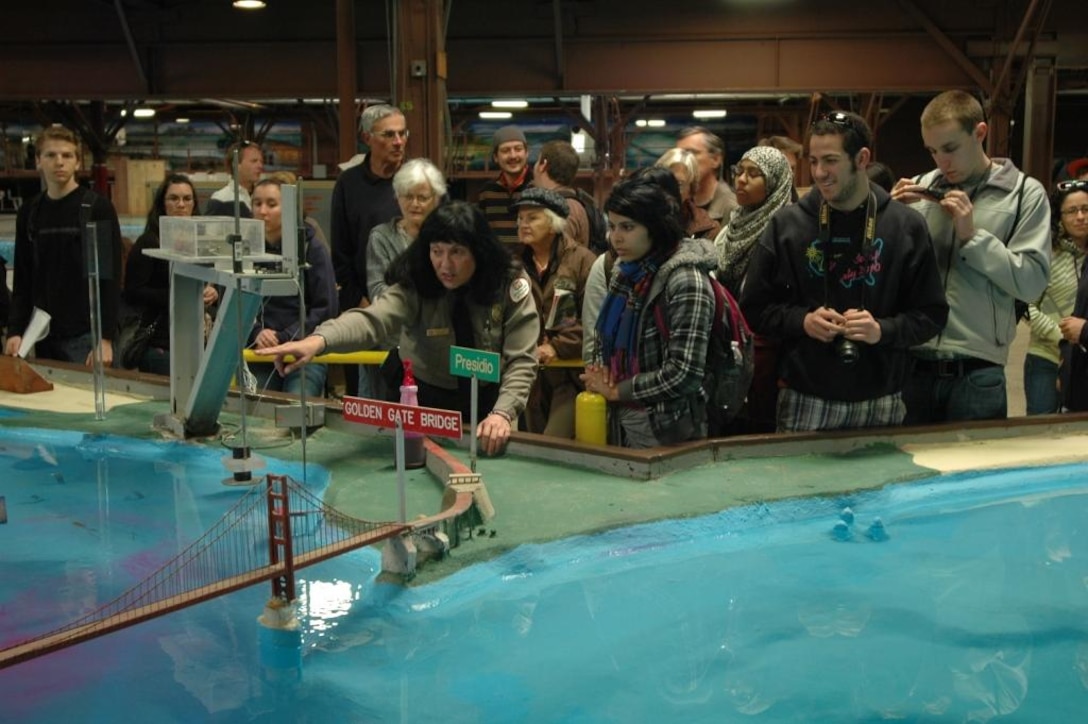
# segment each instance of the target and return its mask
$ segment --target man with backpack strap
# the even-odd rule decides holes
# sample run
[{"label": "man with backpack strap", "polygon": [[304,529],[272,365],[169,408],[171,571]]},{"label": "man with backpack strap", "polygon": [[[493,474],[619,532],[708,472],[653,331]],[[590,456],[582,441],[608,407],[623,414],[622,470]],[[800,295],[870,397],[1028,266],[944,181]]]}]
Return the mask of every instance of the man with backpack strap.
[{"label": "man with backpack strap", "polygon": [[91,331],[91,309],[88,282],[89,266],[84,240],[87,223],[96,223],[99,278],[98,290],[102,336],[101,347],[103,364],[108,368],[113,358],[112,344],[117,328],[122,251],[121,233],[116,213],[108,200],[78,185],[76,174],[80,166],[79,144],[75,134],[60,125],[43,129],[37,140],[37,164],[47,190],[21,208],[16,221],[15,266],[9,334],[5,347],[6,354],[17,354],[34,309],[38,307],[52,316],[48,335],[36,343],[36,357],[92,365],[94,340]]},{"label": "man with backpack strap", "polygon": [[533,169],[533,186],[556,191],[566,198],[568,203],[567,234],[576,241],[597,254],[607,250],[607,220],[588,193],[573,187],[579,165],[578,154],[570,143],[562,140],[552,140],[543,144]]},{"label": "man with backpack strap", "polygon": [[820,118],[812,125],[808,145],[814,189],[796,204],[784,207],[771,219],[754,251],[742,289],[741,308],[755,331],[779,342],[780,392],[777,405],[777,431],[802,431],[881,427],[901,424],[905,411],[901,393],[911,367],[909,349],[936,335],[944,325],[948,311],[928,233],[921,217],[903,205],[892,202],[884,190],[869,182],[865,169],[871,159],[872,135],[864,120],[852,113],[832,113]]},{"label": "man with backpack strap", "polygon": [[965,91],[948,91],[935,97],[922,112],[920,133],[938,168],[917,179],[900,179],[893,188],[892,198],[911,205],[922,214],[930,232],[943,286],[951,306],[947,325],[941,334],[914,349],[915,368],[904,390],[908,424],[985,419],[1004,419],[1007,414],[1005,366],[1015,334],[1018,300],[1037,301],[1045,289],[1049,278],[1050,242],[1050,210],[1046,193],[1039,182],[1021,173],[1009,159],[990,159],[983,146],[988,129],[980,102]]}]

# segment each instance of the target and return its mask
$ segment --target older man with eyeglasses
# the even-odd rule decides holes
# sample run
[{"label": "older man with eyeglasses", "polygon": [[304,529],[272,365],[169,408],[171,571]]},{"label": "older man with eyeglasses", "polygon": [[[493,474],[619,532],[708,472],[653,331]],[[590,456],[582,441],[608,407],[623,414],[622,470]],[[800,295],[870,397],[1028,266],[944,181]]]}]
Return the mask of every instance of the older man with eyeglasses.
[{"label": "older man with eyeglasses", "polygon": [[[333,262],[339,293],[339,307],[341,311],[369,305],[369,292],[367,286],[367,247],[372,229],[399,216],[400,210],[393,187],[392,179],[405,160],[408,134],[406,118],[398,108],[386,104],[372,105],[363,111],[360,122],[361,137],[368,150],[361,162],[344,170],[337,179],[331,200],[331,242]],[[364,368],[360,368],[357,389],[354,375],[348,374],[344,377],[348,393],[372,397],[373,391]]]},{"label": "older man with eyeglasses", "polygon": [[934,97],[921,114],[921,135],[938,168],[918,177],[900,179],[893,188],[892,197],[919,210],[928,224],[941,275],[951,307],[948,322],[942,334],[915,349],[915,371],[903,393],[907,408],[906,424],[1006,418],[1007,408],[1005,368],[1022,304],[1038,300],[1047,286],[1050,270],[1050,206],[1043,185],[1019,171],[1010,159],[991,159],[983,147],[988,129],[980,102],[965,91],[949,91]]}]

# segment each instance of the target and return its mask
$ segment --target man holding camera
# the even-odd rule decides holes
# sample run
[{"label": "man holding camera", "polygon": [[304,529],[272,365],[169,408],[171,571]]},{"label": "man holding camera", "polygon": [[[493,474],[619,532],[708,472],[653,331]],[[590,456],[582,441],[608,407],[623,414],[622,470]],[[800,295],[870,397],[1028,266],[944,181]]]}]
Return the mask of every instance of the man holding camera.
[{"label": "man holding camera", "polygon": [[988,129],[980,102],[965,91],[949,91],[934,97],[921,114],[921,132],[925,145],[938,167],[916,179],[900,179],[893,189],[892,198],[910,204],[922,214],[929,229],[943,285],[951,305],[948,322],[942,333],[914,350],[915,368],[904,390],[907,424],[1005,418],[1007,414],[1005,367],[1017,322],[1016,300],[1038,301],[1048,283],[1050,251],[1050,209],[1042,184],[1020,172],[1009,159],[989,159],[983,146]]},{"label": "man holding camera", "polygon": [[855,114],[837,112],[822,116],[811,126],[808,143],[813,188],[799,203],[782,208],[771,220],[754,252],[742,290],[741,306],[754,331],[779,341],[779,394],[776,425],[779,432],[864,428],[901,424],[905,411],[901,393],[909,371],[909,349],[935,336],[945,324],[948,309],[927,230],[920,216],[901,204],[892,203],[887,193],[868,180],[865,169],[871,159],[871,132],[863,119]]}]

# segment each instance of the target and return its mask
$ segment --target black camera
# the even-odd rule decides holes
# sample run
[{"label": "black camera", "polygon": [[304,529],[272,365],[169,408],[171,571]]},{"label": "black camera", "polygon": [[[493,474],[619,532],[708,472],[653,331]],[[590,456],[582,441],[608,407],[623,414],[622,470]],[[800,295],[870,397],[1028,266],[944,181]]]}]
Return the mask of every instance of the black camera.
[{"label": "black camera", "polygon": [[838,358],[841,363],[850,365],[855,363],[858,359],[861,351],[858,345],[852,341],[840,336],[835,343],[835,351]]},{"label": "black camera", "polygon": [[917,193],[939,202],[947,195],[947,189],[932,187],[928,187],[919,190]]}]

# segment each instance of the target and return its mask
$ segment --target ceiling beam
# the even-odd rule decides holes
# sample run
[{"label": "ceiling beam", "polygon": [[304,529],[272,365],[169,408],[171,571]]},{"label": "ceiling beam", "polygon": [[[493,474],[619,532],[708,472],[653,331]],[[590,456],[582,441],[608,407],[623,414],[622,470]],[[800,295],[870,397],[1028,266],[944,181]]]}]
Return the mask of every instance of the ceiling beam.
[{"label": "ceiling beam", "polygon": [[120,22],[121,28],[125,38],[128,49],[134,63],[138,77],[140,86],[144,93],[151,94],[152,90],[140,56],[121,0],[114,0],[114,6]]},{"label": "ceiling beam", "polygon": [[926,31],[954,62],[971,77],[980,88],[988,95],[993,94],[993,85],[990,80],[966,54],[911,0],[896,0],[899,6],[916,22],[923,27]]},{"label": "ceiling beam", "polygon": [[556,78],[559,89],[565,87],[565,65],[563,47],[562,0],[552,0],[553,20],[554,29],[555,47]]}]

